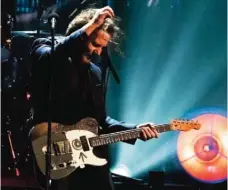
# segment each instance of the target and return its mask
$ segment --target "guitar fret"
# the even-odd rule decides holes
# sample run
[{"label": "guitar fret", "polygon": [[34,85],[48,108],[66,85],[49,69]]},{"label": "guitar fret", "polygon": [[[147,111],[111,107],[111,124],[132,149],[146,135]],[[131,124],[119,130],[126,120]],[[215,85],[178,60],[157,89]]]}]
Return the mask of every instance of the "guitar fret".
[{"label": "guitar fret", "polygon": [[159,133],[169,131],[170,130],[170,126],[167,124],[163,124],[165,125],[161,125],[156,128]]},{"label": "guitar fret", "polygon": [[92,146],[96,146],[96,141],[94,139],[92,142]]},{"label": "guitar fret", "polygon": [[122,134],[121,136],[121,140],[124,140],[124,136]]},{"label": "guitar fret", "polygon": [[164,132],[165,130],[166,129],[162,126],[161,125],[158,129],[158,132]]},{"label": "guitar fret", "polygon": [[130,138],[134,138],[134,133],[130,133]]},{"label": "guitar fret", "polygon": [[140,137],[140,133],[136,133],[136,137],[139,138]]}]

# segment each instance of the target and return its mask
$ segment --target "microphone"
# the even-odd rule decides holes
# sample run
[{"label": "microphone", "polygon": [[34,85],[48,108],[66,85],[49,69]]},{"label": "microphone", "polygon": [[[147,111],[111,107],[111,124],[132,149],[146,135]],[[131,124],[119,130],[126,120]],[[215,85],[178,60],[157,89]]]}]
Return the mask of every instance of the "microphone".
[{"label": "microphone", "polygon": [[48,17],[48,22],[51,24],[51,28],[54,30],[56,27],[57,22],[59,19],[59,15],[56,13],[51,13]]}]

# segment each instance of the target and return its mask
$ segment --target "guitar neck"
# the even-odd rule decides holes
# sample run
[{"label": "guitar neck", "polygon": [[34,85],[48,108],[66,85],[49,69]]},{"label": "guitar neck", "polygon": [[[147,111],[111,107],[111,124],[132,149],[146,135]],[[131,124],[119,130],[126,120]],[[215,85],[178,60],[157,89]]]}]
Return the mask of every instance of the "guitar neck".
[{"label": "guitar neck", "polygon": [[[124,131],[114,133],[106,134],[94,137],[89,138],[90,145],[93,147],[96,147],[110,144],[122,141],[124,141],[139,138],[141,135],[141,128],[136,128],[138,129],[132,129]],[[170,125],[171,124],[163,124],[161,125],[156,125],[154,126],[156,129],[158,133],[166,132],[171,130]]]}]

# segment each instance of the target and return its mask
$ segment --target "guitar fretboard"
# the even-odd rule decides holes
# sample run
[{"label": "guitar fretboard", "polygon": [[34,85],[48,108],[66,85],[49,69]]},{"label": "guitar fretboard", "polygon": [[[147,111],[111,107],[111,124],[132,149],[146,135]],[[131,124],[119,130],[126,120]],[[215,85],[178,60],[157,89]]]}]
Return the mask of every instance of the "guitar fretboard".
[{"label": "guitar fretboard", "polygon": [[[90,138],[89,140],[90,144],[92,147],[96,147],[104,145],[106,145],[122,141],[125,141],[138,138],[141,136],[141,128],[136,128],[138,129],[133,129],[119,132],[108,134],[106,134]],[[159,133],[160,133],[172,130],[171,129],[170,126],[170,124],[161,124],[163,125],[158,125],[154,126],[158,132]]]}]

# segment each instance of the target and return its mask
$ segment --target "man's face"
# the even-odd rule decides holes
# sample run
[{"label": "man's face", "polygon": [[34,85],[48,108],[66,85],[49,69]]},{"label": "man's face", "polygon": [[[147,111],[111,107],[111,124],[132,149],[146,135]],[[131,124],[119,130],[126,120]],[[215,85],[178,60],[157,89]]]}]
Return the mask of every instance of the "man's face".
[{"label": "man's face", "polygon": [[87,64],[88,63],[90,62],[92,54],[95,53],[98,55],[101,55],[102,51],[102,50],[105,46],[106,48],[111,37],[110,34],[109,34],[103,30],[100,29],[100,30],[95,31],[94,34],[92,34],[89,40],[86,44],[85,51],[82,56],[82,62]]}]

